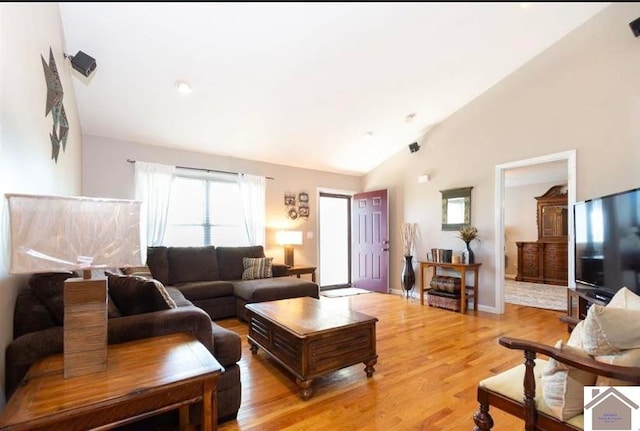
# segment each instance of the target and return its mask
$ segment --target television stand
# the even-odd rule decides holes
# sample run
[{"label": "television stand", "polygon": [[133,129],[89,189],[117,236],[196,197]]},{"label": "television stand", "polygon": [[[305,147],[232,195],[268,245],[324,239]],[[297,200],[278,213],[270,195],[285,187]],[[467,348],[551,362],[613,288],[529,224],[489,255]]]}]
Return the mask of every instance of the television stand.
[{"label": "television stand", "polygon": [[594,304],[605,306],[609,302],[610,298],[603,295],[594,288],[567,288],[567,315],[560,318],[562,322],[567,324],[570,333],[580,321],[585,319],[588,310],[591,305]]}]

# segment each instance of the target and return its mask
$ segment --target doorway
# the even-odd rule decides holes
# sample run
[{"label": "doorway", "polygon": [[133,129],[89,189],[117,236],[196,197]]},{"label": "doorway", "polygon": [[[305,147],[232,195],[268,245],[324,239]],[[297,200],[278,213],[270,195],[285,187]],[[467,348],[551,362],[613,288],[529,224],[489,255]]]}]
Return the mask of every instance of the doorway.
[{"label": "doorway", "polygon": [[[495,187],[495,249],[494,253],[495,269],[495,313],[504,314],[505,249],[505,174],[510,169],[539,165],[551,162],[565,161],[567,172],[567,204],[569,209],[574,207],[576,192],[576,150],[563,152],[497,165],[495,173],[496,182]],[[568,284],[570,288],[575,286],[574,273],[573,274],[574,262],[573,213],[570,209],[568,216]]]},{"label": "doorway", "polygon": [[351,195],[339,193],[332,193],[319,191],[319,198],[319,269],[320,290],[324,290],[351,286]]}]

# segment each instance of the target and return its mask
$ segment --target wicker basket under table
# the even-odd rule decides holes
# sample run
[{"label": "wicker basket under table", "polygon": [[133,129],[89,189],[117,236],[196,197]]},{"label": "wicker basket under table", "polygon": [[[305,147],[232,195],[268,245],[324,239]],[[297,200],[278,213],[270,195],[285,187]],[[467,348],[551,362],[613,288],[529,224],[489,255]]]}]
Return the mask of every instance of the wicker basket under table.
[{"label": "wicker basket under table", "polygon": [[436,307],[443,308],[455,311],[461,311],[461,297],[459,293],[458,294],[450,293],[431,289],[427,291],[427,301],[428,305]]}]

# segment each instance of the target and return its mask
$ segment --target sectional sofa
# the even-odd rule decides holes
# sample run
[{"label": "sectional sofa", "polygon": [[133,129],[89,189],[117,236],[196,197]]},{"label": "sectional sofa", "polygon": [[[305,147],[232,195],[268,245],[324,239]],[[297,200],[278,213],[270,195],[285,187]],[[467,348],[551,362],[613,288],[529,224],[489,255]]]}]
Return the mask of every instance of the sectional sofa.
[{"label": "sectional sofa", "polygon": [[[126,277],[115,276],[129,285],[119,290],[125,294],[116,295],[114,278],[109,276],[108,343],[112,344],[182,332],[192,334],[212,353],[225,369],[218,382],[217,391],[219,421],[225,421],[236,417],[241,401],[240,369],[237,363],[241,357],[241,339],[239,335],[218,325],[201,309],[185,299],[181,292],[171,287],[164,288],[171,299],[173,305],[159,304],[163,300],[149,296],[157,289],[146,280],[134,276],[140,284],[136,289],[137,301],[133,298],[131,286]],[[14,339],[7,348],[5,357],[7,399],[12,395],[31,366],[44,356],[63,353],[63,323],[64,319],[63,284],[66,279],[79,275],[70,272],[33,275],[17,296],[14,314]]]},{"label": "sectional sofa", "polygon": [[217,247],[213,246],[195,247],[167,247],[161,246],[147,248],[147,265],[154,279],[158,280],[166,286],[174,287],[184,294],[185,298],[208,313],[212,320],[237,316],[247,322],[245,304],[251,303],[307,296],[319,298],[319,289],[317,284],[303,279],[288,277],[287,265],[271,264],[271,277],[243,279],[245,268],[243,258],[271,260],[266,258],[262,246],[232,247]]}]

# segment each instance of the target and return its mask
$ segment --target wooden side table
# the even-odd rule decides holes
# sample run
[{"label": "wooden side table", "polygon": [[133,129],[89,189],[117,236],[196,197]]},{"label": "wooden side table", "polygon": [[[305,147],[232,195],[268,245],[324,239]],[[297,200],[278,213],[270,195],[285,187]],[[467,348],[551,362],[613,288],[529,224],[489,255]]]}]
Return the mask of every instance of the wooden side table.
[{"label": "wooden side table", "polygon": [[311,278],[313,282],[316,282],[316,277],[315,270],[316,272],[316,267],[308,266],[293,266],[288,269],[289,275],[294,275],[298,276],[296,277],[300,279],[302,274],[311,274]]},{"label": "wooden side table", "polygon": [[89,375],[67,378],[63,378],[63,355],[45,357],[31,367],[24,380],[10,399],[0,417],[0,430],[28,430],[41,428],[67,430],[105,429],[126,424],[158,414],[179,408],[181,430],[189,426],[189,404],[202,401],[202,430],[213,431],[217,426],[216,388],[218,379],[224,369],[205,347],[191,335],[179,333],[170,335],[145,339],[109,346],[107,358],[108,366],[106,371]]},{"label": "wooden side table", "polygon": [[426,289],[425,284],[424,269],[431,267],[433,268],[433,276],[436,276],[438,268],[444,268],[456,271],[460,274],[461,282],[461,313],[466,313],[467,309],[467,297],[466,274],[468,271],[472,271],[474,275],[473,294],[474,310],[477,311],[478,295],[478,274],[481,263],[469,264],[459,264],[439,262],[421,261],[420,264],[420,279],[419,290],[420,304],[424,306],[424,293]]}]

